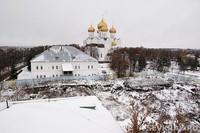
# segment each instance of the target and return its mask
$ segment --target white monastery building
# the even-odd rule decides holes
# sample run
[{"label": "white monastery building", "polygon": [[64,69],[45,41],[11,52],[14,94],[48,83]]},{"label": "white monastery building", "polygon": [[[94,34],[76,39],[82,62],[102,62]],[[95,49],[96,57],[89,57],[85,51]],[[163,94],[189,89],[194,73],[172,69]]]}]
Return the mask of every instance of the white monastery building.
[{"label": "white monastery building", "polygon": [[[109,57],[106,55],[113,49],[120,47],[121,43],[121,41],[120,39],[115,37],[116,31],[116,29],[112,26],[109,31],[108,30],[108,27],[104,20],[102,19],[100,23],[97,26],[97,36],[95,36],[95,28],[91,25],[88,29],[89,37],[88,35],[87,39],[83,41],[85,48],[86,46],[85,52],[91,56],[95,58],[100,62],[102,62],[109,61]],[[109,35],[108,36],[108,32],[111,34]]]},{"label": "white monastery building", "polygon": [[71,46],[58,46],[58,45],[50,48],[35,57],[31,60],[31,74],[33,78],[42,78],[68,76],[85,76],[98,75],[98,61],[94,58]]}]

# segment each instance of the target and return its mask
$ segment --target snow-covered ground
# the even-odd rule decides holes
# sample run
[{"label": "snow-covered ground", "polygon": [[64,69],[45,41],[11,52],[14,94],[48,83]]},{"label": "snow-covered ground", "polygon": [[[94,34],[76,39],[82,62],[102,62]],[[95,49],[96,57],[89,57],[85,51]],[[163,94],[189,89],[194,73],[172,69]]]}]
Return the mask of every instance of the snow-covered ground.
[{"label": "snow-covered ground", "polygon": [[[121,128],[113,118],[111,114],[104,108],[99,100],[94,96],[90,96],[86,97],[80,97],[60,99],[51,99],[51,101],[45,100],[35,100],[19,102],[12,102],[9,108],[5,109],[0,112],[0,132],[5,133],[24,133],[22,132],[34,133],[81,133],[123,133],[123,130]],[[95,106],[95,109],[87,108],[87,107]]]},{"label": "snow-covered ground", "polygon": [[47,83],[46,85],[30,86],[31,87],[26,86],[13,89],[5,90],[7,89],[1,91],[1,100],[9,99],[9,101],[14,101],[35,99],[39,99],[58,98],[80,96],[96,96],[102,103],[105,108],[110,111],[110,112],[115,119],[120,124],[125,132],[128,125],[129,125],[132,112],[131,111],[131,104],[133,101],[139,105],[140,111],[141,117],[147,107],[152,111],[146,119],[146,122],[156,121],[164,114],[170,117],[169,121],[173,122],[177,114],[177,110],[180,109],[183,114],[188,117],[189,124],[194,123],[200,125],[200,85],[198,84],[195,85],[174,83],[171,87],[163,87],[156,86],[145,88],[145,87],[138,90],[134,90],[127,89],[124,83],[128,80],[133,80],[141,82],[141,78],[137,79],[133,78],[134,79],[120,79],[109,81],[72,81],[64,83],[63,82],[51,83]]},{"label": "snow-covered ground", "polygon": [[24,79],[33,79],[33,76],[32,76],[30,71],[28,71],[27,66],[21,69],[23,71],[18,75],[17,79],[19,80]]},{"label": "snow-covered ground", "polygon": [[[61,98],[65,97],[84,96],[96,96],[101,102],[106,109],[109,110],[112,115],[115,119],[120,124],[125,132],[128,125],[129,126],[131,116],[132,112],[131,109],[131,105],[133,101],[139,105],[139,116],[143,117],[147,109],[151,110],[147,117],[146,116],[145,122],[153,122],[160,121],[161,118],[164,117],[168,123],[174,123],[176,119],[179,112],[186,118],[184,122],[188,125],[195,124],[200,127],[200,82],[194,82],[193,78],[200,79],[200,73],[196,72],[188,71],[184,73],[187,75],[183,75],[178,72],[178,68],[174,64],[173,68],[170,68],[170,72],[163,74],[156,71],[150,70],[144,71],[138,74],[140,76],[136,78],[129,78],[119,79],[107,81],[77,81],[55,82],[49,82],[44,85],[32,86],[24,86],[11,89],[2,89],[1,94],[0,100],[4,102],[6,98],[10,101],[14,101],[36,99]],[[99,66],[99,71],[105,70],[107,74],[111,72],[107,64],[103,64]],[[175,75],[176,78],[179,77],[177,81],[170,82],[171,86],[165,84],[172,80],[171,79],[170,75]],[[127,89],[127,83],[132,84]],[[189,80],[186,78],[181,78],[185,76],[192,80]],[[164,85],[160,84],[164,82]],[[0,110],[2,105],[0,104]],[[139,86],[139,89],[136,87]]]}]

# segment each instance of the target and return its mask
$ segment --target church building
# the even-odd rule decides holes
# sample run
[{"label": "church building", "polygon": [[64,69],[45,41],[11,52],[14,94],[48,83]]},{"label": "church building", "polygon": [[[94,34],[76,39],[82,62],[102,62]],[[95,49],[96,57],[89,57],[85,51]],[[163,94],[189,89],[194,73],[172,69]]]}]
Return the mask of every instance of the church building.
[{"label": "church building", "polygon": [[[107,56],[112,50],[118,47],[120,47],[121,43],[121,40],[115,36],[116,32],[116,30],[114,26],[111,27],[109,31],[108,26],[104,20],[105,19],[102,19],[97,26],[97,30],[91,25],[88,29],[89,36],[84,40],[85,52],[89,55],[95,58],[100,62],[105,62],[109,61],[109,56]],[[96,34],[95,35],[95,30],[98,33]]]}]

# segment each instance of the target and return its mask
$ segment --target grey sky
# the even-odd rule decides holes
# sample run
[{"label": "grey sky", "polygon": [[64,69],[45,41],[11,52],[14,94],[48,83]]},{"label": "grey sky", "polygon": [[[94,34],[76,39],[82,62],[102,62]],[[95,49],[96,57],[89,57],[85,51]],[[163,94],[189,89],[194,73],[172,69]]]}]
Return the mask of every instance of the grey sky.
[{"label": "grey sky", "polygon": [[83,40],[88,36],[87,30],[91,23],[96,28],[101,19],[103,14],[105,20],[109,28],[114,24],[117,30],[116,36],[122,39],[122,46],[131,46],[135,47],[138,46],[159,48],[157,47],[172,48],[200,48],[200,0],[122,0],[103,0],[99,1],[95,0],[71,0],[73,1],[65,0],[0,0],[0,45],[33,45],[64,44],[75,43],[82,44]]}]

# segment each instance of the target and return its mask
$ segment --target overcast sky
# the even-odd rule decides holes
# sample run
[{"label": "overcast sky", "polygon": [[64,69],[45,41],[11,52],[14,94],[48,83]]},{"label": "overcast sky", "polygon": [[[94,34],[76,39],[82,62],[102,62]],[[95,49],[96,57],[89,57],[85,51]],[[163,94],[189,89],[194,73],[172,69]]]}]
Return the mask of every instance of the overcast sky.
[{"label": "overcast sky", "polygon": [[65,44],[74,43],[83,44],[83,40],[88,36],[87,30],[91,23],[96,29],[98,24],[101,20],[103,15],[105,21],[108,25],[109,28],[114,25],[117,30],[116,37],[120,38],[122,42],[122,46],[126,46],[135,47],[139,46],[155,48],[193,48],[200,49],[200,0],[70,0],[0,0],[0,45],[26,46],[37,45],[60,44]]}]

